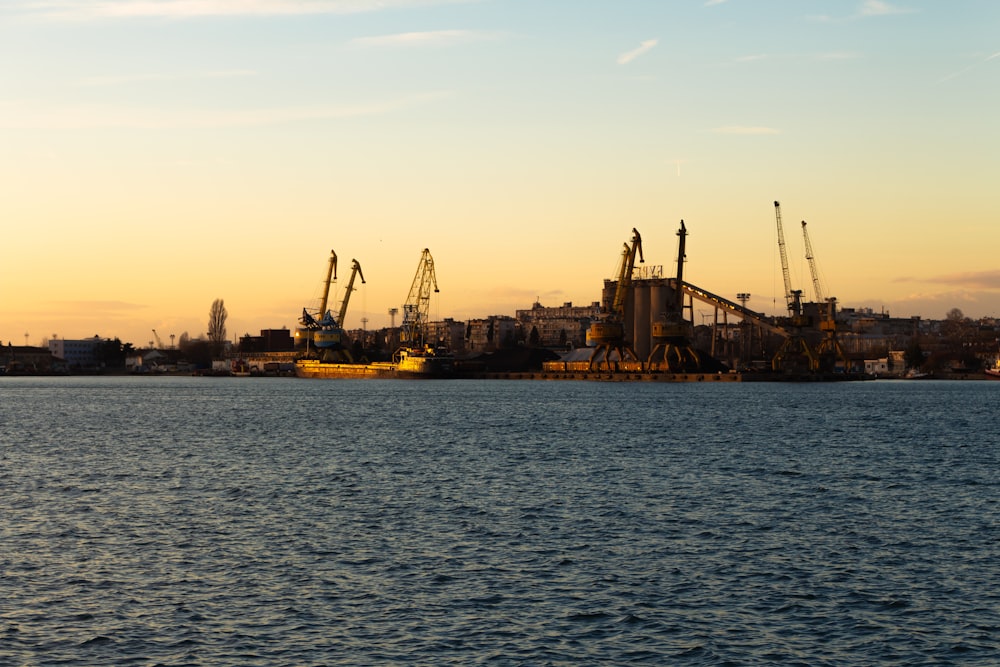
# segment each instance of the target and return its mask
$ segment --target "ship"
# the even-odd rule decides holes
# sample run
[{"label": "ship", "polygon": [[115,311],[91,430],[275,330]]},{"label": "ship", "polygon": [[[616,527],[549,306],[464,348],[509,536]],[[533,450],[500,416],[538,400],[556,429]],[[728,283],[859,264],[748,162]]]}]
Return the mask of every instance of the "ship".
[{"label": "ship", "polygon": [[317,379],[425,379],[454,377],[453,357],[446,353],[440,353],[434,349],[414,350],[410,348],[399,348],[392,361],[361,363],[335,363],[325,362],[315,359],[301,359],[296,362],[295,371],[297,377]]}]

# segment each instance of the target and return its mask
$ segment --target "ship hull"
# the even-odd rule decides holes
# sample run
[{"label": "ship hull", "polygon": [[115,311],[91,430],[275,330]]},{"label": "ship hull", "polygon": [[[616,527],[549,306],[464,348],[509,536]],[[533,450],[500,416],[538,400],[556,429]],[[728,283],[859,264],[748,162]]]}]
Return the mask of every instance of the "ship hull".
[{"label": "ship hull", "polygon": [[331,363],[309,360],[301,360],[296,363],[295,372],[297,377],[316,379],[423,379],[452,377],[452,364],[434,363],[441,360],[420,360],[427,363],[421,363],[411,359],[403,359],[400,363],[378,362],[363,364]]}]

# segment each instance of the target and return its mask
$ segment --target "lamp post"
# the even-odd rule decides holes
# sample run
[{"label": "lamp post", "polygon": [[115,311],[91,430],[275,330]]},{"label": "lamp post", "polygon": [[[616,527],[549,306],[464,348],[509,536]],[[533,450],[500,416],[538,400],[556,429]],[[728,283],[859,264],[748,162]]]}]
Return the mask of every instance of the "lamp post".
[{"label": "lamp post", "polygon": [[742,324],[741,328],[740,363],[745,364],[747,360],[747,351],[750,347],[750,343],[748,339],[752,338],[752,327],[746,317],[746,304],[752,295],[747,292],[741,292],[736,295],[737,299],[741,304],[741,308],[743,312]]}]

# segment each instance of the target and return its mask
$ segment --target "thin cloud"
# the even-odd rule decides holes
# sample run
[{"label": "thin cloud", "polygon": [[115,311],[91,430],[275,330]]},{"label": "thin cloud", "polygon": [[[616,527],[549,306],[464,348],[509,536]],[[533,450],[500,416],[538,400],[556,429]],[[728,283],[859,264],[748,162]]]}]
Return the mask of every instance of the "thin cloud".
[{"label": "thin cloud", "polygon": [[475,0],[298,0],[294,1],[288,0],[40,0],[22,2],[16,5],[4,7],[7,11],[62,20],[83,20],[133,18],[164,18],[177,19],[228,16],[288,16],[326,14],[352,14],[379,11],[388,9],[453,4]]},{"label": "thin cloud", "polygon": [[61,312],[103,313],[126,312],[147,308],[147,305],[113,300],[81,300],[77,301],[55,301],[50,303],[53,308]]},{"label": "thin cloud", "polygon": [[915,10],[894,6],[881,0],[866,0],[861,7],[859,11],[859,16],[881,16],[910,13]]},{"label": "thin cloud", "polygon": [[657,39],[652,39],[641,42],[640,46],[632,50],[618,56],[617,61],[618,65],[624,65],[629,63],[653,49],[657,45],[658,41]]},{"label": "thin cloud", "polygon": [[891,282],[898,283],[931,283],[937,285],[948,285],[969,290],[1000,290],[1000,270],[979,271],[965,272],[926,277],[902,276],[894,278]]},{"label": "thin cloud", "polygon": [[1000,290],[1000,270],[987,270],[989,271],[966,272],[941,276],[937,277],[932,281],[973,289]]},{"label": "thin cloud", "polygon": [[187,74],[145,74],[109,75],[85,77],[77,82],[77,86],[88,87],[113,86],[135,83],[200,79],[213,79],[255,76],[257,72],[250,70],[226,70]]},{"label": "thin cloud", "polygon": [[940,79],[935,83],[939,84],[957,78],[985,63],[996,58],[1000,57],[1000,52],[996,52],[976,62],[946,76]]},{"label": "thin cloud", "polygon": [[856,59],[860,57],[859,54],[851,52],[826,52],[828,53],[806,54],[787,54],[783,55],[765,54],[750,54],[736,57],[733,62],[740,63],[749,63],[758,62],[766,60],[790,60],[813,61],[823,61],[827,62]]},{"label": "thin cloud", "polygon": [[310,107],[293,107],[235,110],[163,110],[98,106],[63,107],[52,109],[37,109],[24,104],[0,104],[0,129],[35,129],[70,130],[104,128],[153,129],[192,129],[252,127],[311,121],[331,120],[387,114],[410,107],[429,103],[447,96],[443,91],[408,96],[382,102],[352,106]]},{"label": "thin cloud", "polygon": [[705,7],[707,7],[719,5],[723,4],[727,2],[727,0],[707,0],[704,4]]},{"label": "thin cloud", "polygon": [[712,129],[712,132],[717,134],[738,135],[775,135],[781,133],[777,129],[768,127],[758,126],[724,126]]},{"label": "thin cloud", "polygon": [[478,31],[460,30],[441,30],[437,31],[412,32],[356,38],[349,42],[350,46],[366,48],[451,46],[455,44],[496,39],[499,34]]},{"label": "thin cloud", "polygon": [[865,0],[853,14],[838,17],[827,14],[819,15],[814,15],[807,17],[808,20],[821,23],[834,23],[845,22],[876,17],[907,14],[916,12],[918,10],[890,4],[882,0]]}]

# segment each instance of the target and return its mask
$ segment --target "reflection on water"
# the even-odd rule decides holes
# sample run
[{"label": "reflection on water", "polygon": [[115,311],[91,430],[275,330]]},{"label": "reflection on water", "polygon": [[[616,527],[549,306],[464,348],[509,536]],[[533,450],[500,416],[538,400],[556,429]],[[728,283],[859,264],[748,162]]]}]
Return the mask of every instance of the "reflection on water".
[{"label": "reflection on water", "polygon": [[219,378],[9,378],[0,380],[0,623],[2,664],[498,664],[993,664],[999,623],[998,446],[992,428],[1000,383],[885,382],[820,385],[690,385],[448,381],[316,381]]}]

